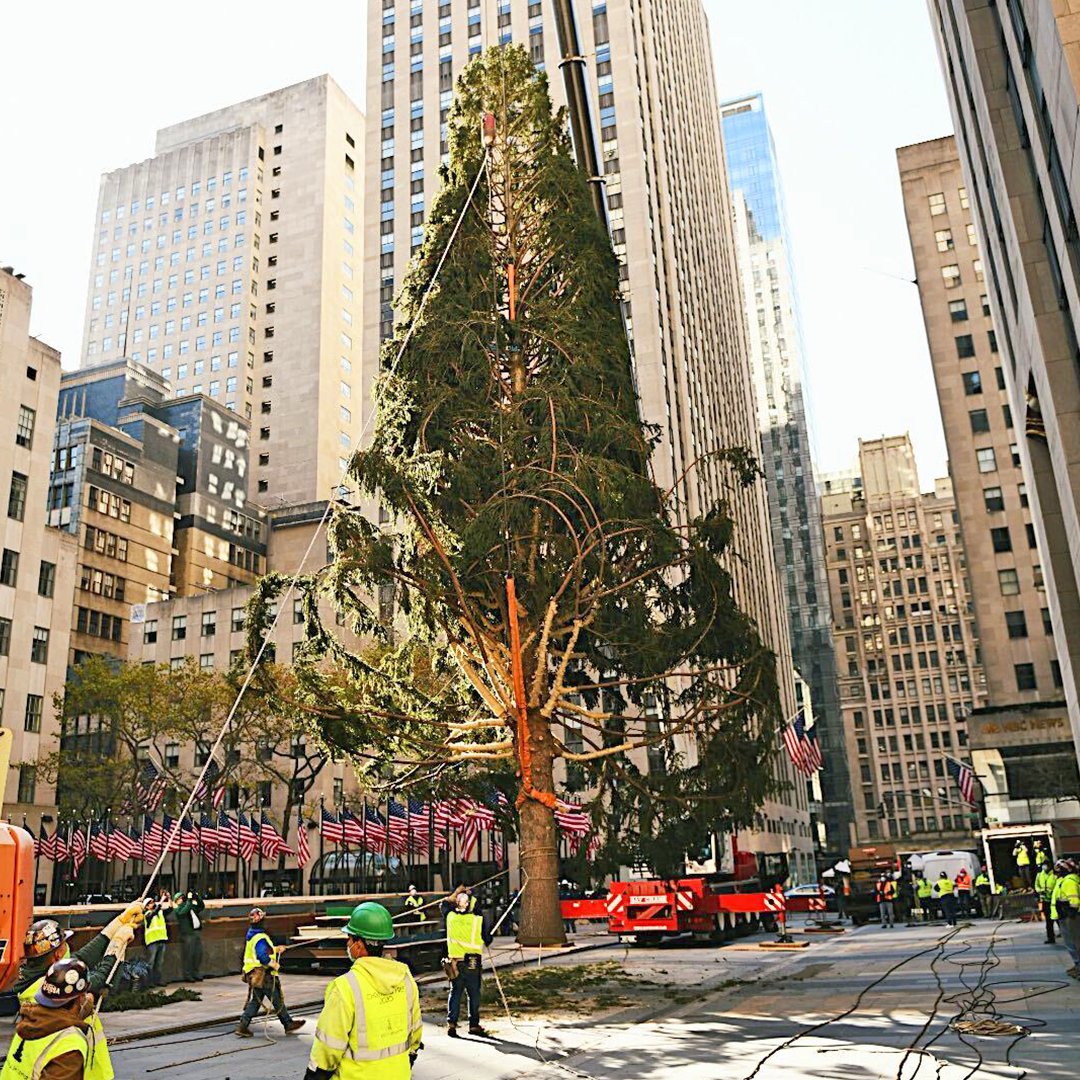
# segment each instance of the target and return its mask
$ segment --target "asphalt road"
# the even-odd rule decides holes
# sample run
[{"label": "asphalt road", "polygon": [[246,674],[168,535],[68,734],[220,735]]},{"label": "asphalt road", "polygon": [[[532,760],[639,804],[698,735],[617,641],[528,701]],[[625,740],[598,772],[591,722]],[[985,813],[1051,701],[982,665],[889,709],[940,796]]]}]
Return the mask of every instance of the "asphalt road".
[{"label": "asphalt road", "polygon": [[[1080,1068],[1077,1040],[1080,984],[1065,977],[1065,950],[1044,945],[1038,925],[977,923],[949,937],[944,928],[866,928],[822,940],[800,953],[764,952],[746,947],[637,949],[592,953],[587,960],[620,958],[632,974],[647,978],[659,972],[699,995],[693,1002],[670,1005],[649,1017],[629,1008],[602,1017],[516,1018],[486,1016],[495,1038],[449,1040],[434,1014],[426,1016],[425,1049],[414,1072],[415,1080],[502,1080],[544,1076],[598,1080],[661,1080],[677,1073],[679,1080],[825,1080],[981,1080],[1026,1075],[1035,1080],[1074,1080]],[[142,1077],[183,1080],[301,1080],[315,1027],[313,1009],[306,1030],[286,1038],[277,1022],[255,1024],[256,1039],[239,1040],[229,1026],[115,1047],[113,1057],[118,1080]],[[948,1026],[955,1019],[996,1019],[1021,1025],[1024,1031],[987,1037],[961,1036]]]}]

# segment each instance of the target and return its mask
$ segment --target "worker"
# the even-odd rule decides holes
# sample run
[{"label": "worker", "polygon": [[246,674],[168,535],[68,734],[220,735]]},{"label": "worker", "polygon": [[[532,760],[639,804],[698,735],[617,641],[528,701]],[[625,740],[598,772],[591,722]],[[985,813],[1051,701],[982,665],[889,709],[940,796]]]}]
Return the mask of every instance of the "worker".
[{"label": "worker", "polygon": [[1031,859],[1026,840],[1022,838],[1014,843],[1013,856],[1016,863],[1017,871],[1027,889],[1032,886]]},{"label": "worker", "polygon": [[1034,861],[1036,870],[1044,868],[1051,869],[1051,858],[1041,839],[1034,840]]},{"label": "worker", "polygon": [[421,922],[427,921],[427,916],[425,911],[423,910],[425,902],[423,897],[419,894],[415,885],[411,883],[408,887],[408,892],[404,904],[407,913],[411,914],[410,921]]},{"label": "worker", "polygon": [[955,889],[954,883],[946,871],[942,870],[937,881],[933,885],[933,892],[938,901],[943,916],[949,926],[957,926],[957,913]]},{"label": "worker", "polygon": [[205,908],[204,901],[197,892],[189,891],[185,893],[177,892],[173,897],[175,917],[179,930],[183,976],[185,982],[202,981],[200,971],[203,954],[202,937],[202,914]]},{"label": "worker", "polygon": [[971,915],[972,878],[966,867],[961,867],[954,880],[956,900],[958,913],[965,916]]},{"label": "worker", "polygon": [[1052,945],[1056,944],[1054,925],[1054,918],[1051,914],[1051,904],[1058,880],[1055,871],[1043,863],[1039,868],[1035,876],[1034,885],[1040,913],[1044,921],[1046,933],[1046,943]]},{"label": "worker", "polygon": [[838,887],[835,888],[835,893],[837,904],[837,912],[838,920],[842,920],[846,917],[848,903],[851,893],[850,878],[846,875],[840,875],[840,881]]},{"label": "worker", "polygon": [[422,1043],[423,1032],[418,987],[405,964],[382,956],[383,950],[394,938],[393,922],[388,910],[378,903],[366,902],[354,907],[344,931],[347,938],[347,953],[353,962],[349,971],[328,984],[304,1080],[407,1080]]},{"label": "worker", "polygon": [[14,1032],[0,1076],[0,1080],[83,1080],[92,1076],[113,1078],[111,1064],[106,1072],[91,1070],[91,1054],[95,1063],[108,1062],[108,1054],[103,1035],[97,1035],[91,1023],[94,1001],[90,988],[90,970],[82,959],[68,958],[57,961],[48,967],[33,995],[21,1005]]},{"label": "worker", "polygon": [[922,912],[923,921],[928,922],[933,917],[935,904],[930,881],[921,873],[916,876],[915,889],[918,905]]},{"label": "worker", "polygon": [[977,914],[984,916],[989,915],[989,902],[992,890],[986,866],[982,865],[974,881],[973,900],[978,909]]},{"label": "worker", "polygon": [[879,909],[881,928],[893,928],[895,916],[895,883],[882,874],[874,887],[874,900]]},{"label": "worker", "polygon": [[250,925],[246,935],[242,966],[242,977],[249,987],[248,997],[235,1033],[243,1037],[251,1037],[250,1024],[260,1010],[265,999],[269,1000],[272,1010],[278,1017],[287,1035],[304,1027],[304,1021],[293,1019],[289,1013],[283,997],[279,975],[280,955],[284,947],[275,945],[263,926],[266,911],[256,906],[249,914]]},{"label": "worker", "polygon": [[164,985],[163,968],[168,941],[168,928],[165,915],[172,909],[172,902],[167,890],[162,889],[157,900],[147,902],[143,931],[147,962],[149,969],[147,986],[155,987]]},{"label": "worker", "polygon": [[458,1038],[457,1026],[460,1013],[462,996],[467,993],[469,1013],[469,1034],[484,1036],[488,1034],[480,1024],[482,949],[493,939],[484,926],[482,917],[470,909],[476,904],[466,887],[460,885],[442,902],[441,907],[445,922],[447,942],[447,961],[444,965],[451,983],[448,1001],[447,1024],[448,1036]]},{"label": "worker", "polygon": [[1072,960],[1072,965],[1065,973],[1080,981],[1080,878],[1077,861],[1069,859],[1060,863],[1061,879],[1055,891],[1055,901],[1062,938]]}]

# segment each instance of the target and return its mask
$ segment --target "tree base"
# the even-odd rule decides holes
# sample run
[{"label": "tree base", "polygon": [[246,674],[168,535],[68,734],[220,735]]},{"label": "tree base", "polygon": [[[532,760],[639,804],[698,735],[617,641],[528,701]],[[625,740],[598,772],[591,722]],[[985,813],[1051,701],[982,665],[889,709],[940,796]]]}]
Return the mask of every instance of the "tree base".
[{"label": "tree base", "polygon": [[547,937],[539,936],[523,936],[519,935],[516,939],[517,944],[525,948],[559,948],[566,947],[569,943],[564,935]]}]

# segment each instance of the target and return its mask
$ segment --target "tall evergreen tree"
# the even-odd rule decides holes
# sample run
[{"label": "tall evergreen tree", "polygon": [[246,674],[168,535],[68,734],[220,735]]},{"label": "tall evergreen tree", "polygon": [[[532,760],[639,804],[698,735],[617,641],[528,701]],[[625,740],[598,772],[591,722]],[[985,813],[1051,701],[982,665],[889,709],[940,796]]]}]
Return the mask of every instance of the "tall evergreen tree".
[{"label": "tall evergreen tree", "polygon": [[[349,505],[336,505],[328,527],[334,560],[303,580],[308,635],[298,661],[307,689],[319,699],[319,724],[329,747],[379,767],[381,777],[478,786],[514,773],[521,863],[529,879],[522,898],[521,941],[563,941],[557,890],[556,776],[566,775],[587,795],[605,866],[639,855],[669,874],[713,828],[747,823],[772,787],[770,761],[777,733],[778,697],[774,658],[735,601],[729,569],[733,523],[725,500],[696,520],[679,520],[649,472],[656,435],[639,420],[631,362],[618,304],[618,265],[570,150],[563,111],[553,113],[547,83],[521,47],[490,49],[463,71],[448,120],[449,159],[419,253],[402,288],[396,337],[385,346],[372,442],[351,459],[351,485],[392,512],[395,528],[379,528]],[[317,598],[328,595],[369,647],[351,653],[319,619]],[[391,587],[407,630],[397,643],[381,626],[374,597]],[[265,578],[249,623],[253,643],[266,630],[269,600],[284,589],[286,578]],[[737,448],[720,451],[733,488],[758,481],[753,459]]]}]

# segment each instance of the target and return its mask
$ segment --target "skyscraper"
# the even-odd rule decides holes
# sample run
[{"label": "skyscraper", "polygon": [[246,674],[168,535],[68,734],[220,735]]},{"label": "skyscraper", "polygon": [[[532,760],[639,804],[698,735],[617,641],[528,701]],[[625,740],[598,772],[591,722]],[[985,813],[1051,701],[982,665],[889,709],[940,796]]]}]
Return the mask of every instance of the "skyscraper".
[{"label": "skyscraper", "polygon": [[[578,10],[581,53],[588,58],[589,86],[603,164],[613,246],[620,261],[624,309],[633,347],[642,416],[663,434],[652,463],[658,485],[674,490],[680,514],[697,515],[728,494],[723,469],[709,454],[733,446],[758,449],[756,409],[741,300],[708,29],[701,0],[610,0]],[[470,58],[484,47],[513,42],[527,45],[536,64],[554,71],[559,56],[552,6],[532,0],[370,0],[368,36],[367,205],[380,211],[366,215],[364,334],[365,386],[377,371],[379,344],[393,331],[393,299],[412,253],[422,241],[425,210],[438,188],[438,166],[446,148],[444,123],[456,79]],[[795,699],[787,620],[769,537],[764,483],[733,495],[739,559],[733,567],[739,595],[778,657],[784,709],[791,715]],[[811,842],[805,788],[786,761],[778,760],[779,777],[792,785],[791,793],[763,808],[769,822],[739,842],[766,857],[788,856],[795,874],[812,873]],[[562,99],[562,81],[553,77],[550,88],[557,103]]]},{"label": "skyscraper", "polygon": [[795,666],[809,687],[825,766],[820,775],[823,820],[829,845],[845,851],[850,841],[851,795],[837,687],[832,622],[822,529],[804,387],[804,347],[792,253],[776,151],[761,94],[728,102],[721,107],[728,181],[732,194],[737,244],[757,400],[761,460],[766,476],[773,549],[786,599]]},{"label": "skyscraper", "polygon": [[148,365],[179,395],[203,393],[250,421],[252,430],[253,497],[271,506],[327,498],[360,431],[363,395],[360,380],[361,166],[355,144],[364,127],[361,113],[329,77],[322,76],[159,130],[153,158],[103,175],[100,185],[81,365],[92,366],[125,358]]},{"label": "skyscraper", "polygon": [[822,502],[834,612],[837,617],[836,650],[843,667],[840,680],[848,760],[857,791],[855,802],[856,843],[865,844],[884,840],[922,846],[961,843],[970,837],[970,811],[949,778],[948,757],[967,759],[967,718],[984,696],[974,628],[968,607],[966,564],[961,535],[954,521],[955,504],[949,479],[936,480],[933,493],[921,493],[911,442],[907,435],[859,442],[859,480],[826,481]]},{"label": "skyscraper", "polygon": [[[976,234],[1006,391],[1016,432],[1015,455],[1021,469],[1000,485],[1015,505],[1019,482],[1029,503],[1040,574],[1052,626],[1058,670],[1033,658],[1030,671],[1016,672],[1018,703],[995,723],[996,747],[987,747],[994,799],[987,802],[987,812],[1005,823],[1080,812],[1080,804],[1059,801],[1080,791],[1075,755],[1080,743],[1080,460],[1076,447],[1080,413],[1080,236],[1076,216],[1080,186],[1071,158],[1080,118],[1080,71],[1075,60],[1080,43],[1075,14],[1050,0],[1012,0],[1001,4],[932,0],[930,5],[956,130],[956,143]],[[1071,720],[1072,757],[1065,725],[1042,727],[1043,711],[1030,707],[1028,689],[1040,696],[1063,693]],[[957,262],[961,285],[977,270]],[[947,211],[957,188],[942,189]]]}]

